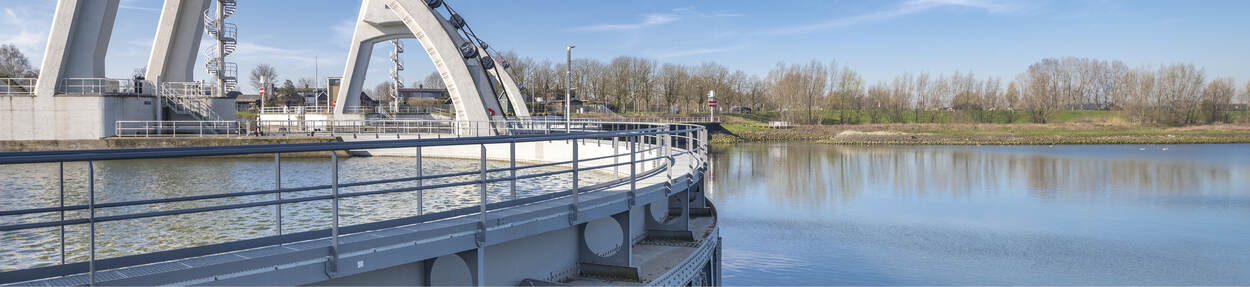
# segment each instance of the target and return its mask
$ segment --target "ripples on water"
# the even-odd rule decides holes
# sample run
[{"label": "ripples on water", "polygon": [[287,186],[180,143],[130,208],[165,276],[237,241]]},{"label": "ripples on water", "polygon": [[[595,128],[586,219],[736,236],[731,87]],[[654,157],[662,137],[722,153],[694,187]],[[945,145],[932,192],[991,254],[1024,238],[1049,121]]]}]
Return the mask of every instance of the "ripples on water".
[{"label": "ripples on water", "polygon": [[713,147],[711,196],[718,206],[724,239],[724,282],[731,285],[1111,285],[1134,284],[1193,285],[1250,285],[1250,145],[1184,145],[1158,146],[904,146],[858,147],[799,144],[748,144]]},{"label": "ripples on water", "polygon": [[[95,162],[96,203],[103,203],[270,189],[274,187],[272,158],[196,158],[190,159],[134,160]],[[274,207],[268,206],[101,223],[97,224],[97,258],[106,258],[268,236],[276,234]],[[0,210],[10,210],[57,206],[59,198],[57,164],[0,165]],[[4,243],[0,248],[0,271],[56,264],[60,262],[59,229],[54,227],[0,233]],[[349,198],[340,200],[340,222],[342,226],[417,215],[417,192],[404,192]],[[362,181],[416,176],[415,159],[410,157],[353,157],[340,160],[340,184]],[[331,224],[331,206],[328,200],[283,204],[283,232],[287,233],[330,228]],[[330,184],[331,166],[326,158],[282,158],[282,187],[289,188]],[[428,190],[424,191],[424,211],[428,213],[476,205],[481,201],[478,185]],[[95,215],[100,216],[180,209],[275,199],[273,195],[254,196],[141,206],[99,209]],[[65,168],[66,205],[87,204],[86,163],[66,163]],[[570,174],[518,180],[517,197],[525,197],[570,188]],[[66,227],[67,262],[85,261],[88,257],[88,230],[86,224]],[[480,170],[478,161],[426,158],[424,174],[431,175]],[[0,225],[59,220],[58,213],[0,217]],[[491,183],[488,187],[488,202],[510,199],[509,182]],[[339,194],[383,189],[414,186],[416,182],[403,182],[341,189]],[[598,172],[581,172],[582,187],[615,179],[610,174]],[[329,189],[283,193],[283,199],[330,194]],[[425,180],[426,185],[475,180],[481,175]],[[521,170],[518,175],[564,170],[559,166]],[[66,212],[66,218],[86,218],[87,212]],[[509,165],[505,162],[488,162],[489,168],[503,168]],[[490,178],[505,177],[507,173],[491,173]]]}]

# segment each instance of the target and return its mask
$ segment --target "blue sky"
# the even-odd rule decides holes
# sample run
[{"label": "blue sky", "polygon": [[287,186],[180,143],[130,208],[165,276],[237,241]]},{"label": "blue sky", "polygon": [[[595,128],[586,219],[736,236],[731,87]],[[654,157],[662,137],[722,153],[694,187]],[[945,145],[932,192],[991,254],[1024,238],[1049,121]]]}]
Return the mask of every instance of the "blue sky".
[{"label": "blue sky", "polygon": [[[1188,61],[1206,69],[1209,77],[1233,76],[1240,83],[1250,78],[1250,16],[1250,1],[1118,1],[912,0],[890,1],[546,1],[447,0],[466,18],[476,33],[497,48],[541,60],[563,61],[565,44],[576,43],[575,56],[606,60],[619,55],[642,56],[664,62],[695,64],[712,61],[762,77],[779,62],[828,61],[835,58],[861,72],[869,82],[886,80],[904,71],[942,73],[974,71],[977,75],[1010,78],[1043,57],[1075,56],[1122,60],[1135,67]],[[317,69],[321,77],[341,75],[360,0],[240,0],[239,11],[228,20],[240,24],[240,50],[228,60],[239,63],[242,74],[261,62],[276,65],[281,78],[312,77]],[[147,62],[162,0],[122,0],[106,63],[109,77],[124,77]],[[37,63],[42,56],[56,0],[0,0],[0,43],[13,43]],[[407,83],[423,79],[433,69],[427,56],[419,52],[416,40],[406,40],[410,52],[403,58],[409,69],[402,75]],[[378,44],[367,81],[370,85],[387,79],[387,44]]]}]

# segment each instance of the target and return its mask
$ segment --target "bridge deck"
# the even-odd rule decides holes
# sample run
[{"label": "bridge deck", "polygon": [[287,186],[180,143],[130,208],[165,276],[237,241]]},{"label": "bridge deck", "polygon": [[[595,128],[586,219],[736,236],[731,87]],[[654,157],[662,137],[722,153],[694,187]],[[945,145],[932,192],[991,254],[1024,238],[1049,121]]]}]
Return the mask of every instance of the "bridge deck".
[{"label": "bridge deck", "polygon": [[[340,234],[338,272],[329,272],[325,266],[331,259],[331,241],[326,238],[238,251],[229,251],[214,255],[96,272],[96,284],[123,285],[152,285],[156,284],[203,285],[294,285],[309,284],[475,249],[479,219],[474,205],[471,212],[450,211],[416,216],[417,224],[406,224],[364,232]],[[667,197],[666,174],[661,171],[637,179],[636,205],[629,206],[627,183],[599,191],[583,192],[580,196],[579,222],[569,222],[571,200],[566,195],[535,202],[530,198],[498,203],[511,206],[488,211],[485,241],[486,246],[566,228],[594,219],[623,212]],[[693,218],[695,242],[642,241],[634,245],[634,262],[641,268],[642,282],[611,281],[611,284],[645,284],[657,279],[696,251],[696,247],[714,233],[716,219],[707,216]],[[687,190],[694,183],[702,182],[702,173],[685,164],[675,164],[672,168],[674,191]],[[80,274],[63,277],[18,283],[24,285],[60,286],[88,284],[87,274]],[[571,283],[580,285],[610,282],[578,275]],[[675,156],[675,163],[687,163],[694,155],[684,153]]]}]

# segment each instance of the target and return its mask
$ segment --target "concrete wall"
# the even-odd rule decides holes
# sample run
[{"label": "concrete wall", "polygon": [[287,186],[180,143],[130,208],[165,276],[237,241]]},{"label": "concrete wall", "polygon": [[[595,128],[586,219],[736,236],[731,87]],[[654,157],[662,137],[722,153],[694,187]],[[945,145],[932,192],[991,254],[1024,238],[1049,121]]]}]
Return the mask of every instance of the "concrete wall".
[{"label": "concrete wall", "polygon": [[64,140],[97,139],[112,136],[115,130],[115,121],[124,120],[155,120],[154,107],[155,98],[135,96],[59,96],[53,97],[51,106],[41,104],[37,97],[0,96],[0,140]]}]

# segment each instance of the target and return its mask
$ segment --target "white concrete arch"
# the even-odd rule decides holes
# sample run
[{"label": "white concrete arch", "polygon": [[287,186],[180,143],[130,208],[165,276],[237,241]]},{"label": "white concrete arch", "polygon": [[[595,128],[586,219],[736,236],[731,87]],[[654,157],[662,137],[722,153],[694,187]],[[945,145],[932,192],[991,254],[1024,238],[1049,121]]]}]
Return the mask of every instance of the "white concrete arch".
[{"label": "white concrete arch", "polygon": [[165,0],[163,6],[162,11],[150,56],[145,77],[149,80],[154,81],[158,79],[165,82],[189,82],[194,81],[194,70],[203,33],[203,26],[204,20],[201,13],[210,8],[213,1],[207,0]]},{"label": "white concrete arch", "polygon": [[[504,119],[500,103],[494,96],[492,77],[476,58],[463,58],[458,47],[467,42],[452,24],[438,12],[428,6],[424,0],[365,0],[360,10],[343,77],[345,87],[336,96],[335,115],[342,115],[346,107],[360,105],[360,96],[374,43],[400,38],[414,38],[418,40],[441,75],[455,107],[457,120],[483,121]],[[519,91],[513,83],[511,90],[517,90],[516,98],[520,98]],[[516,114],[528,116],[528,110]],[[510,82],[511,77],[504,77]],[[479,57],[485,54],[479,52]]]}]

